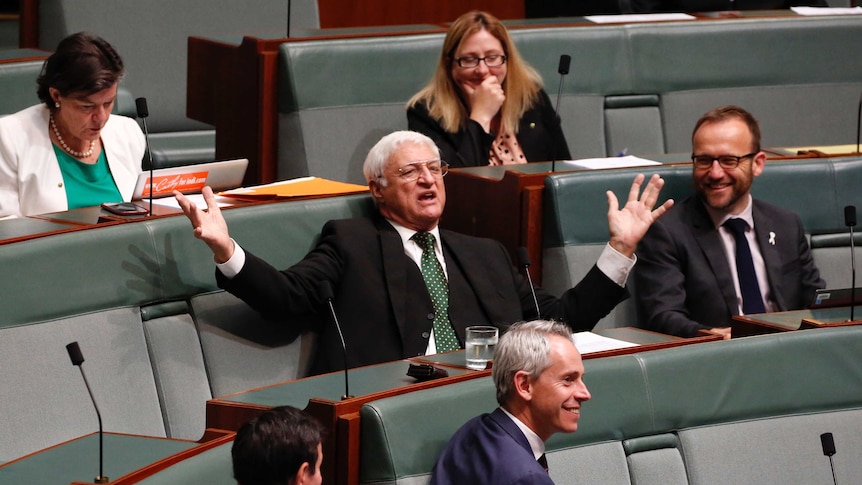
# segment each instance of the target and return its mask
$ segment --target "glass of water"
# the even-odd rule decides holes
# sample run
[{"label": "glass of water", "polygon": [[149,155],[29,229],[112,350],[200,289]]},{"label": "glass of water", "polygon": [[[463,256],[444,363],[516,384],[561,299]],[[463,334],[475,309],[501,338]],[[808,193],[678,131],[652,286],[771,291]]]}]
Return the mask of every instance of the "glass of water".
[{"label": "glass of water", "polygon": [[495,348],[497,344],[499,335],[499,331],[496,327],[490,326],[470,326],[466,328],[466,339],[465,343],[466,351],[466,364],[469,369],[477,370],[481,370],[485,369],[488,361],[493,359]]}]

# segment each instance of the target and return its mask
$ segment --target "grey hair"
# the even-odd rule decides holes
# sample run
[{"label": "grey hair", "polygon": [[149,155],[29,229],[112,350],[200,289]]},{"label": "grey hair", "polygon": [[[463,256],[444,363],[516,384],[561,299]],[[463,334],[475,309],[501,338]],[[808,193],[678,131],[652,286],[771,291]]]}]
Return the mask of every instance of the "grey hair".
[{"label": "grey hair", "polygon": [[387,186],[387,181],[384,176],[384,172],[387,162],[399,148],[403,143],[410,143],[426,146],[434,152],[436,157],[440,158],[440,153],[439,149],[431,138],[421,133],[406,130],[404,131],[396,131],[385,136],[378,141],[370,150],[365,160],[363,168],[363,173],[367,182],[379,179],[381,186]]},{"label": "grey hair", "polygon": [[514,391],[514,377],[517,372],[524,371],[532,378],[536,377],[552,364],[550,354],[550,345],[547,338],[556,335],[568,339],[574,343],[571,330],[567,325],[559,322],[544,320],[514,323],[500,338],[496,348],[492,370],[492,376],[496,389],[496,398],[499,405],[503,406]]}]

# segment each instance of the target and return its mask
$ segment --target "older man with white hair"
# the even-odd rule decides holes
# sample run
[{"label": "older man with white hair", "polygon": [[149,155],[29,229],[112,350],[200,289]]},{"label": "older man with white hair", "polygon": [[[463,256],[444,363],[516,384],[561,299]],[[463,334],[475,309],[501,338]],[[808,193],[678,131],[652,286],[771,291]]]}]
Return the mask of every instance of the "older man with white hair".
[{"label": "older man with white hair", "polygon": [[[217,264],[216,276],[219,286],[236,295],[265,316],[275,318],[296,317],[297,330],[313,330],[319,334],[318,352],[311,371],[317,373],[341,369],[345,365],[338,333],[327,321],[326,307],[317,289],[320,281],[328,281],[334,290],[334,303],[348,348],[349,368],[462,348],[467,325],[493,325],[503,329],[515,321],[538,318],[528,282],[512,264],[506,250],[499,242],[439,229],[438,224],[445,206],[446,194],[443,179],[448,169],[432,139],[416,132],[398,131],[383,137],[369,152],[363,169],[379,213],[373,217],[331,221],[324,225],[318,245],[299,263],[282,272],[243,249],[230,238],[226,223],[208,187],[203,190],[208,210],[202,211],[179,193],[175,195],[194,229],[194,235],[210,246]],[[655,219],[670,207],[672,200],[653,210],[664,181],[655,175],[640,194],[644,176],[636,176],[624,207],[620,210],[616,196],[608,191],[610,242],[596,265],[577,286],[558,299],[539,288],[536,292],[542,316],[563,320],[575,329],[590,329],[626,295],[624,283],[634,262],[635,246]]]}]

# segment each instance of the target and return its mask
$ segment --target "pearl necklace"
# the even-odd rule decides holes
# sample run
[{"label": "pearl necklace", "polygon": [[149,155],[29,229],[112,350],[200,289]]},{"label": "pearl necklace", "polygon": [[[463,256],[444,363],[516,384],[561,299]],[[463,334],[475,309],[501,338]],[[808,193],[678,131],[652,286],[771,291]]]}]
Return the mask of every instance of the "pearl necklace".
[{"label": "pearl necklace", "polygon": [[62,148],[67,152],[73,156],[77,158],[82,159],[90,157],[94,153],[95,140],[91,140],[90,143],[89,150],[85,152],[79,152],[71,149],[66,143],[60,134],[53,117],[51,114],[50,119],[50,123],[55,134]]}]

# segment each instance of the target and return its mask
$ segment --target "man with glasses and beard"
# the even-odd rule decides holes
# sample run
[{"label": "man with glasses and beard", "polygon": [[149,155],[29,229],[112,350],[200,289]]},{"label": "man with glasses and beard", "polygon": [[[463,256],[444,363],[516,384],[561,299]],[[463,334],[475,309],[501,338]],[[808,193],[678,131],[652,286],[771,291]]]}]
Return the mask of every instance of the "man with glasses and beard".
[{"label": "man with glasses and beard", "polygon": [[750,113],[736,106],[724,106],[705,113],[696,124],[692,136],[692,175],[696,194],[680,203],[651,228],[640,244],[638,268],[635,274],[637,301],[642,323],[648,328],[659,332],[685,337],[697,336],[701,330],[730,338],[731,316],[806,308],[814,301],[815,290],[826,286],[814,264],[801,222],[796,214],[752,198],[750,190],[754,178],[763,172],[767,156],[760,148],[760,130],[757,122]]}]

